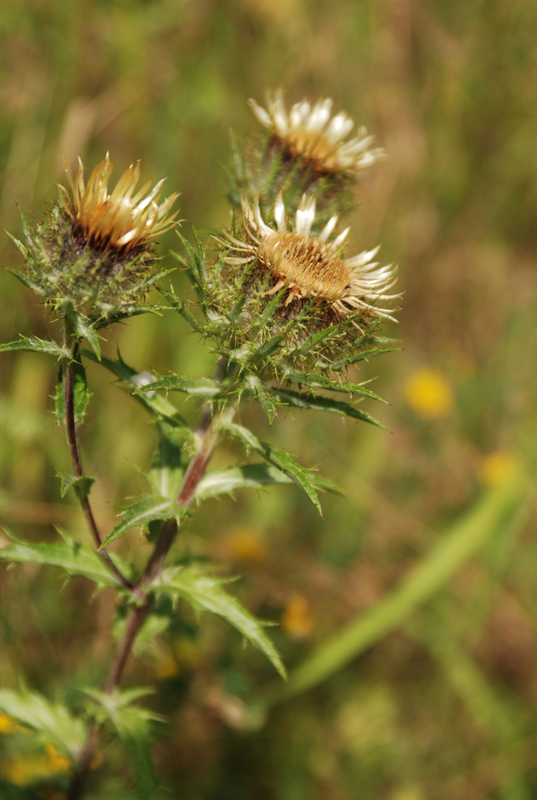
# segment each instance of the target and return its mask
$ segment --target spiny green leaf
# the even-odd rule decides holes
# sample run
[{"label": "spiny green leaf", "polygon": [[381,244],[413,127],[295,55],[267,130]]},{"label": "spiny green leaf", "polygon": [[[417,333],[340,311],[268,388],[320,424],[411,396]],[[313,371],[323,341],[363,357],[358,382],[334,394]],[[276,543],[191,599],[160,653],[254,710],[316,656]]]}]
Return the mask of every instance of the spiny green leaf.
[{"label": "spiny green leaf", "polygon": [[62,499],[64,497],[69,489],[73,488],[79,500],[84,501],[88,496],[92,486],[96,479],[96,476],[83,476],[79,477],[58,473],[58,474],[61,479],[61,485],[60,490]]},{"label": "spiny green leaf", "polygon": [[38,693],[22,690],[17,692],[9,689],[0,689],[0,710],[14,719],[20,724],[39,733],[43,742],[52,744],[62,751],[66,751],[74,761],[86,738],[86,729],[84,723],[79,719],[75,718],[65,706],[58,703],[53,703]]},{"label": "spiny green leaf", "polygon": [[321,507],[315,487],[315,476],[312,471],[296,463],[288,453],[273,447],[257,438],[253,432],[243,426],[222,420],[221,428],[231,436],[240,440],[248,451],[252,449],[260,455],[267,461],[281,470],[298,486],[303,489],[322,517]]},{"label": "spiny green leaf", "polygon": [[123,746],[136,786],[136,791],[141,800],[155,800],[155,792],[158,786],[151,759],[150,745],[152,737],[152,730],[151,721],[162,721],[162,717],[148,710],[131,705],[134,701],[149,693],[147,689],[136,688],[132,690],[121,692],[116,689],[110,694],[89,689],[84,692],[100,705],[96,711],[95,716],[101,724],[108,721],[113,725]]},{"label": "spiny green leaf", "polygon": [[[245,488],[259,489],[270,484],[291,484],[295,483],[287,474],[277,467],[267,463],[259,463],[227,468],[222,470],[214,470],[205,474],[198,485],[195,496],[199,501],[226,493],[233,493],[236,489]],[[310,476],[316,489],[342,493],[340,489],[332,482],[314,475]]]},{"label": "spiny green leaf", "polygon": [[18,340],[10,343],[0,344],[0,352],[15,351],[19,350],[35,352],[41,352],[52,355],[58,358],[65,357],[69,355],[68,351],[52,340],[44,340],[34,337],[22,337]]},{"label": "spiny green leaf", "polygon": [[197,566],[171,568],[164,571],[151,586],[155,593],[185,599],[198,611],[208,611],[223,617],[266,655],[282,677],[285,677],[285,669],[281,659],[274,646],[263,630],[263,624],[242,607],[239,602],[223,589],[224,581],[201,572]]},{"label": "spiny green leaf", "polygon": [[328,376],[315,373],[307,373],[296,371],[290,371],[284,374],[284,380],[293,383],[306,386],[312,389],[323,389],[341,393],[355,394],[361,396],[367,397],[385,403],[387,403],[383,398],[365,387],[364,383],[351,383],[329,378]]},{"label": "spiny green leaf", "polygon": [[75,416],[75,420],[77,424],[82,424],[84,420],[86,411],[87,405],[91,396],[88,391],[86,372],[84,367],[80,361],[72,361],[73,373],[73,400]]},{"label": "spiny green leaf", "polygon": [[370,415],[358,409],[349,403],[342,402],[329,397],[310,394],[303,394],[289,390],[271,388],[272,394],[281,402],[298,408],[320,410],[334,413],[354,419],[364,421],[377,426],[386,430],[385,426],[383,425]]},{"label": "spiny green leaf", "polygon": [[334,370],[355,364],[363,360],[366,360],[372,357],[386,353],[400,351],[399,347],[394,346],[392,347],[376,347],[359,352],[355,355],[334,363],[332,367]]},{"label": "spiny green leaf", "polygon": [[149,472],[148,477],[151,486],[156,493],[171,500],[177,497],[181,484],[184,473],[184,467],[182,463],[182,450],[180,446],[168,436],[162,434]]},{"label": "spiny green leaf", "polygon": [[178,391],[201,397],[208,398],[214,397],[220,394],[223,389],[221,384],[214,380],[207,378],[190,378],[177,375],[168,375],[145,385],[139,389],[135,390],[135,394],[145,393],[149,391]]},{"label": "spiny green leaf", "polygon": [[80,314],[75,312],[70,312],[67,315],[75,331],[78,335],[89,343],[98,359],[100,362],[101,356],[101,351],[98,333],[90,322]]},{"label": "spiny green leaf", "polygon": [[110,533],[103,543],[102,547],[108,547],[111,543],[124,535],[133,528],[139,526],[142,533],[146,531],[150,521],[175,519],[179,523],[187,515],[188,511],[180,506],[174,501],[159,495],[143,495],[137,499],[135,503],[122,511],[123,519]]},{"label": "spiny green leaf", "polygon": [[[16,563],[25,563],[58,567],[62,569],[70,576],[83,576],[101,586],[120,587],[121,585],[118,580],[110,571],[96,552],[74,541],[67,541],[63,543],[32,543],[19,540],[10,535],[11,543],[0,549],[0,560]],[[121,567],[127,571],[126,564]]]},{"label": "spiny green leaf", "polygon": [[276,403],[262,381],[257,377],[253,375],[249,375],[244,379],[244,385],[247,387],[247,391],[252,394],[254,398],[262,408],[267,416],[271,425],[276,415]]}]

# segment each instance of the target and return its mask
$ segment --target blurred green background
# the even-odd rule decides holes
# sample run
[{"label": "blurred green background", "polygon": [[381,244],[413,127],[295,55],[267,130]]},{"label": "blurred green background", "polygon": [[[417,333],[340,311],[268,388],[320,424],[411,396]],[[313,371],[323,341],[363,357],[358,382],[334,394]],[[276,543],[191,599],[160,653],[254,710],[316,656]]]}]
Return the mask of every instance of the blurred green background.
[{"label": "blurred green background", "polygon": [[[348,497],[325,497],[323,520],[296,490],[286,487],[204,505],[181,544],[246,577],[234,588],[254,613],[281,624],[272,633],[291,671],[320,641],[379,604],[486,492],[493,493],[519,462],[532,472],[536,426],[537,269],[535,265],[537,188],[537,6],[534,0],[368,0],[82,0],[5,0],[0,7],[0,227],[16,233],[21,229],[16,205],[42,216],[62,179],[62,156],[93,166],[110,150],[116,176],[141,156],[143,177],[167,177],[167,192],[179,191],[184,232],[228,223],[225,175],[229,128],[242,135],[256,126],[245,100],[264,101],[265,89],[283,86],[288,102],[327,96],[375,134],[390,160],[360,180],[361,207],[352,217],[351,253],[382,243],[382,261],[398,263],[403,302],[398,325],[385,330],[400,339],[403,350],[374,360],[360,371],[391,404],[368,408],[391,432],[320,416],[280,415],[271,430],[256,411],[247,420],[264,439],[288,450],[344,487]],[[500,530],[417,611],[318,687],[276,706],[258,730],[239,698],[263,699],[273,679],[269,665],[228,626],[204,618],[201,631],[186,609],[178,609],[177,625],[131,663],[125,683],[157,684],[159,693],[149,702],[170,718],[160,729],[154,752],[157,769],[173,796],[188,800],[380,800],[529,800],[537,797],[537,553],[530,498],[522,503],[517,523]],[[92,599],[90,586],[80,579],[64,587],[55,571],[19,567],[0,576],[0,682],[7,687],[26,683],[51,697],[66,695],[76,705],[79,687],[102,682],[112,649],[113,602],[107,591]],[[0,363],[0,522],[22,537],[52,541],[56,524],[87,540],[75,500],[60,501],[56,470],[69,471],[67,448],[50,412],[55,377],[48,359],[24,353],[2,355]],[[90,367],[93,401],[82,441],[87,471],[99,471],[92,495],[103,530],[112,528],[116,505],[148,487],[139,471],[149,466],[157,435],[142,412],[99,367]],[[138,368],[210,375],[212,360],[178,317],[142,317],[110,332],[109,353],[119,346],[126,361]],[[44,337],[55,325],[38,301],[6,272],[0,274],[0,342],[28,332]],[[14,785],[13,797],[59,797],[30,757],[16,752],[8,721],[0,719],[0,773]],[[105,739],[95,798],[123,798],[130,779],[116,746]],[[121,546],[142,562],[149,548],[133,531]],[[0,239],[1,264],[17,266],[17,252],[4,234]],[[171,233],[162,247],[179,247]]]}]

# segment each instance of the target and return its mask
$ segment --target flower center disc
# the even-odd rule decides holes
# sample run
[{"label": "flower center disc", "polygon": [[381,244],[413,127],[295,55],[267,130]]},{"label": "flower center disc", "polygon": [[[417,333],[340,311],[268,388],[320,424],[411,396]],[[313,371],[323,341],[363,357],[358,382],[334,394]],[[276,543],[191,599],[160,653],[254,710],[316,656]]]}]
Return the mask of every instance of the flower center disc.
[{"label": "flower center disc", "polygon": [[259,250],[259,257],[276,278],[284,281],[286,285],[298,289],[295,293],[305,298],[316,297],[325,301],[334,302],[341,298],[351,279],[350,272],[343,260],[338,257],[331,246],[312,237],[294,233],[275,233],[262,240]]},{"label": "flower center disc", "polygon": [[287,135],[286,142],[291,155],[295,158],[301,157],[310,161],[321,171],[330,172],[337,172],[340,168],[337,158],[334,152],[334,147],[323,133],[313,133],[305,131],[297,131]]}]

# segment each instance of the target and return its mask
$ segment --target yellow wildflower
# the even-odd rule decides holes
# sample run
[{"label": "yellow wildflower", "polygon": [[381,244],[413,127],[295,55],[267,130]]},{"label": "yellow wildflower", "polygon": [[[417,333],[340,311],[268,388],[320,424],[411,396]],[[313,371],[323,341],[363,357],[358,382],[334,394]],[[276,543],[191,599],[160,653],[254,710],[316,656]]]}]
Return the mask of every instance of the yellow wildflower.
[{"label": "yellow wildflower", "polygon": [[498,486],[510,477],[519,462],[519,458],[517,454],[511,451],[505,450],[498,450],[485,456],[481,462],[478,472],[478,476],[482,484],[486,486],[493,487]]},{"label": "yellow wildflower", "polygon": [[405,394],[408,405],[416,414],[427,419],[441,419],[446,417],[451,413],[454,401],[452,388],[442,371],[430,368],[423,368],[415,371],[410,375],[404,387]]},{"label": "yellow wildflower", "polygon": [[290,596],[283,614],[280,621],[283,628],[294,638],[303,638],[309,635],[314,625],[314,618],[309,604],[306,598],[300,594],[296,593]]}]

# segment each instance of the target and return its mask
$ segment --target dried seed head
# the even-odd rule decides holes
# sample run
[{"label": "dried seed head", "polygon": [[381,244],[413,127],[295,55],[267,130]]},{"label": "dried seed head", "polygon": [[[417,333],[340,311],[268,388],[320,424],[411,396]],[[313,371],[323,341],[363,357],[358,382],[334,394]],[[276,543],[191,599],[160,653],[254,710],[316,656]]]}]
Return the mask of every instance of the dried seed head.
[{"label": "dried seed head", "polygon": [[289,113],[285,108],[282,90],[273,93],[267,92],[267,109],[260,106],[251,98],[249,102],[251,109],[260,123],[267,128],[288,155],[295,159],[301,159],[310,164],[318,174],[337,174],[354,173],[386,157],[382,148],[369,149],[375,138],[369,135],[365,127],[359,127],[357,137],[346,140],[348,135],[354,126],[354,121],[343,111],[331,117],[332,100],[328,98],[320,100],[313,106],[305,100],[293,105]]}]

